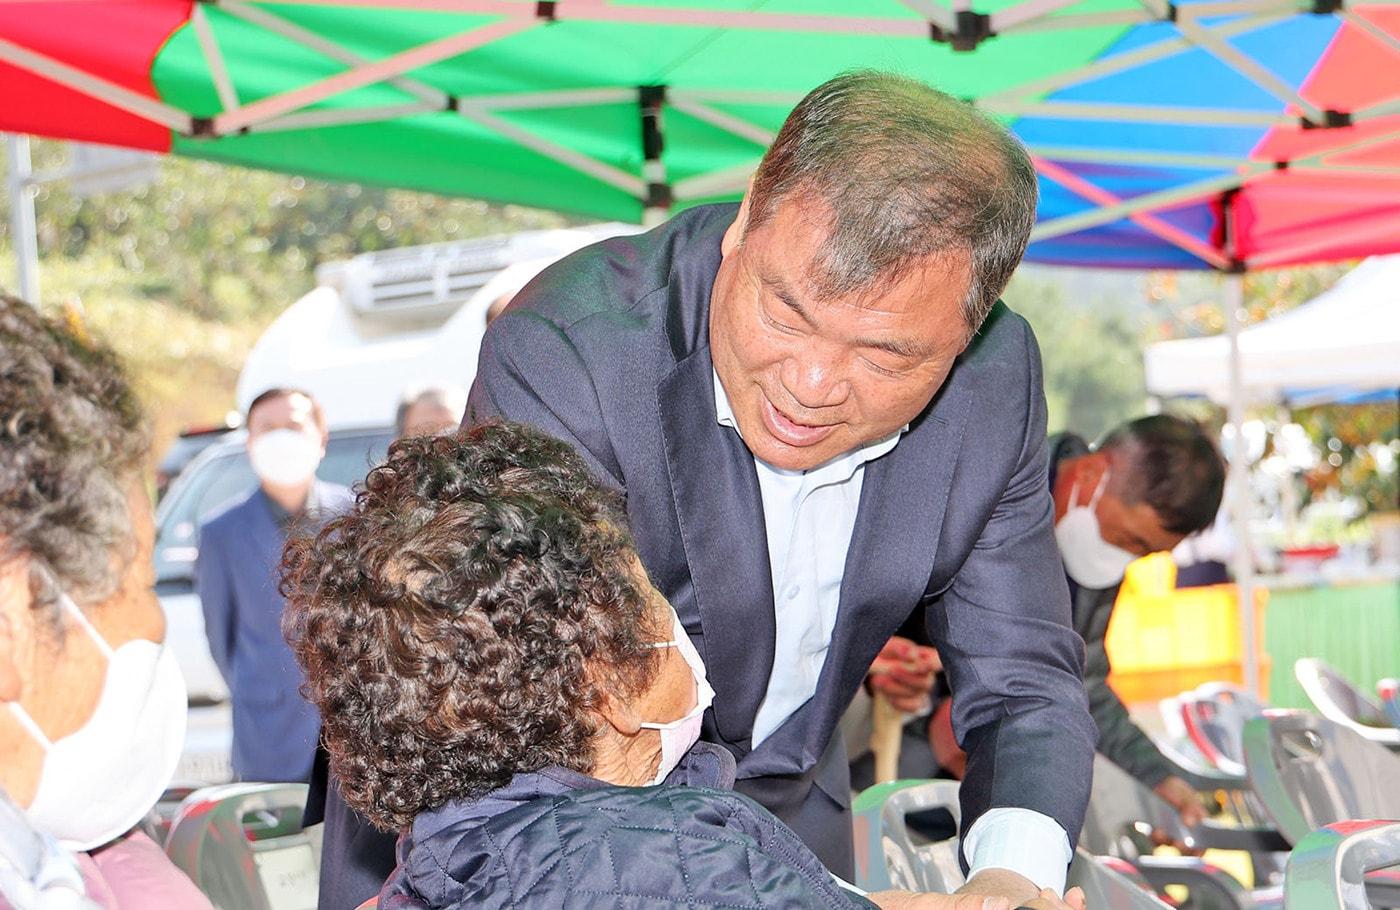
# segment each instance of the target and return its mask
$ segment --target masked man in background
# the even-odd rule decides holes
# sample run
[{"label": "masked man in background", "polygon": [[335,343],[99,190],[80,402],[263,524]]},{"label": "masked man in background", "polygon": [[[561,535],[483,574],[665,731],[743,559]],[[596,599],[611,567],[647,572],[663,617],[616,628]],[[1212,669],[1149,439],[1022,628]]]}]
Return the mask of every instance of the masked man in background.
[{"label": "masked man in background", "polygon": [[[1098,751],[1171,803],[1188,826],[1202,821],[1205,812],[1196,789],[1174,773],[1174,766],[1136,724],[1108,682],[1111,667],[1105,645],[1106,634],[1128,564],[1141,556],[1172,550],[1188,536],[1204,530],[1214,522],[1223,494],[1226,467],[1213,441],[1197,423],[1167,414],[1136,419],[1114,429],[1093,450],[1078,435],[1062,434],[1050,438],[1049,482],[1055,509],[1055,535],[1071,593],[1073,626],[1086,643],[1085,688],[1098,732]],[[938,765],[960,777],[965,760],[952,737],[949,704],[935,713],[929,733]],[[877,689],[885,683],[871,679]]]},{"label": "masked man in background", "polygon": [[301,673],[280,629],[284,602],[278,590],[277,569],[289,530],[319,523],[348,507],[353,499],[348,488],[319,481],[315,473],[324,455],[327,438],[326,420],[318,403],[302,390],[275,388],[256,396],[247,412],[248,455],[261,484],[247,496],[225,508],[202,526],[196,575],[210,650],[231,691],[233,714],[232,766],[239,780],[305,782],[310,776],[319,725],[315,709],[300,695]]}]

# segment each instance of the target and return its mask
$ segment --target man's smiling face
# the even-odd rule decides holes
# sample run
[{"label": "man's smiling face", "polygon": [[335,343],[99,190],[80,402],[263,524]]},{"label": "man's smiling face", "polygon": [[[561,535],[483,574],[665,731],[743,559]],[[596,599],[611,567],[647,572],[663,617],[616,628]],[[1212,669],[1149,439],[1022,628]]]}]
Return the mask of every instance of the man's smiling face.
[{"label": "man's smiling face", "polygon": [[710,338],[713,363],[735,415],[741,435],[755,457],[780,469],[806,470],[893,433],[922,412],[940,388],[969,337],[961,306],[970,285],[970,258],[965,250],[943,251],[918,260],[894,276],[877,280],[871,288],[833,297],[814,295],[813,276],[821,273],[822,247],[828,235],[826,205],[793,196],[781,200],[768,218],[745,235],[746,203],[724,238],[722,261],[711,298]]}]

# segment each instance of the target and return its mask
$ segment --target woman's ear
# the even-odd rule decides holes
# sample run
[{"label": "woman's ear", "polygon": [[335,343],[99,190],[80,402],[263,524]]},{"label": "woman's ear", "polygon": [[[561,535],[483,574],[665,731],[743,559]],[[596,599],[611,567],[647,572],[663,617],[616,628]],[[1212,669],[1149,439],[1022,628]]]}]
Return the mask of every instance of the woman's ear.
[{"label": "woman's ear", "polygon": [[642,719],[639,712],[630,701],[617,696],[616,686],[600,690],[600,703],[594,711],[604,722],[622,736],[629,737],[635,736],[640,730]]},{"label": "woman's ear", "polygon": [[20,667],[23,648],[21,623],[30,611],[32,597],[28,584],[29,567],[27,558],[17,558],[0,565],[0,701],[9,702],[17,701],[21,697],[23,686]]}]

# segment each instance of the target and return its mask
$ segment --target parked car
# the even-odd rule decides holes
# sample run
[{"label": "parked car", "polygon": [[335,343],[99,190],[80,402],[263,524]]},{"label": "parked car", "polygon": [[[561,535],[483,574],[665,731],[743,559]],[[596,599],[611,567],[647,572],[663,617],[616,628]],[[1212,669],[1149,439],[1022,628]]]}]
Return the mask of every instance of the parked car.
[{"label": "parked car", "polygon": [[163,499],[170,485],[193,459],[211,445],[217,442],[236,428],[236,424],[229,423],[210,427],[189,428],[181,432],[166,451],[156,470],[155,483],[157,504]]},{"label": "parked car", "polygon": [[[194,569],[198,551],[198,526],[223,506],[252,490],[258,483],[246,455],[246,432],[234,429],[200,453],[172,485],[156,513],[155,561],[157,592],[167,616],[167,635],[185,676],[192,705],[219,703],[228,697],[227,688],[209,652],[205,635],[202,611],[194,583]],[[371,466],[383,459],[393,435],[392,427],[332,430],[318,475],[323,480],[350,486],[362,480]]]}]

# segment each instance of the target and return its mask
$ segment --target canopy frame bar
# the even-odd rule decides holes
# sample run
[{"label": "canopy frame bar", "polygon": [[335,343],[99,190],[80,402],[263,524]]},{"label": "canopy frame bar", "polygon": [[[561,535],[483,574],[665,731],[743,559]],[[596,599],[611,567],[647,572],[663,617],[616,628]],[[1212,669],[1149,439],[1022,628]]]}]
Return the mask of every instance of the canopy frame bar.
[{"label": "canopy frame bar", "polygon": [[247,133],[264,133],[354,125],[392,120],[417,114],[435,112],[439,109],[419,101],[409,101],[400,104],[350,108],[302,110],[276,117],[245,128]]},{"label": "canopy frame bar", "polygon": [[1119,203],[1065,216],[1038,224],[1031,232],[1031,242],[1049,239],[1114,222],[1132,214],[1150,211],[1208,197],[1225,190],[1237,188],[1259,173],[1273,168],[1272,164],[1255,164],[1231,174],[1222,175],[1130,198]]},{"label": "canopy frame bar", "polygon": [[[1128,214],[1129,220],[1153,234],[1187,252],[1218,269],[1228,268],[1231,261],[1205,242],[1153,215],[1143,212]],[[1054,163],[1034,155],[1032,160],[1038,172],[1076,194],[1100,206],[1120,204],[1125,200]]]},{"label": "canopy frame bar", "polygon": [[622,191],[643,203],[646,198],[646,184],[641,178],[567,147],[554,143],[505,120],[486,110],[469,106],[460,106],[457,112],[461,117],[514,140],[529,149]]},{"label": "canopy frame bar", "polygon": [[749,179],[759,164],[760,158],[756,157],[750,161],[721,170],[697,175],[677,182],[672,187],[678,201],[686,201],[742,191],[747,185]]},{"label": "canopy frame bar", "polygon": [[1396,54],[1400,56],[1400,39],[1395,38],[1366,18],[1350,10],[1342,9],[1337,13],[1345,22],[1350,24]]},{"label": "canopy frame bar", "polygon": [[750,141],[766,149],[774,140],[776,133],[770,130],[759,127],[744,120],[701,103],[684,98],[668,98],[670,107],[717,128]]},{"label": "canopy frame bar", "polygon": [[1207,127],[1271,127],[1296,125],[1296,118],[1276,113],[1243,109],[1217,109],[1179,106],[1164,106],[1062,101],[1040,101],[990,100],[984,99],[972,101],[974,106],[989,113],[1011,116],[1039,117],[1099,122],[1158,123]]},{"label": "canopy frame bar", "polygon": [[1326,113],[1307,100],[1274,73],[1209,29],[1200,25],[1194,18],[1183,18],[1177,22],[1177,28],[1185,38],[1229,66],[1235,71],[1285,103],[1293,105],[1305,112],[1309,121],[1319,125],[1325,125],[1327,121]]},{"label": "canopy frame bar", "polygon": [[206,12],[206,4],[194,3],[191,12],[191,20],[201,51],[211,75],[222,109],[228,111],[239,107],[240,103],[217,40]]},{"label": "canopy frame bar", "polygon": [[218,115],[213,120],[214,134],[224,135],[346,92],[480,48],[495,41],[537,26],[540,21],[532,17],[509,18],[437,39],[400,52],[378,61],[354,67],[342,73],[247,104],[237,110]]},{"label": "canopy frame bar", "polygon": [[[982,96],[981,101],[1025,101],[1030,97],[1084,84],[1104,77],[1165,59],[1192,48],[1193,44],[1183,37],[1172,37],[1086,64]],[[1258,16],[1239,19],[1215,28],[1215,34],[1222,36],[1232,36],[1266,26],[1280,20],[1283,16]]]},{"label": "canopy frame bar", "polygon": [[182,110],[0,37],[0,60],[161,126],[189,134],[192,128],[193,118]]},{"label": "canopy frame bar", "polygon": [[1139,150],[1065,146],[1029,145],[1028,149],[1034,154],[1058,161],[1082,163],[1150,165],[1206,170],[1230,169],[1256,163],[1246,158],[1223,155],[1201,155]]},{"label": "canopy frame bar", "polygon": [[955,14],[951,8],[944,6],[936,0],[898,0],[899,3],[919,15],[932,25],[937,27],[946,33],[956,31],[957,27]]},{"label": "canopy frame bar", "polygon": [[[344,65],[352,67],[364,66],[370,60],[295,23],[242,0],[210,0],[223,12],[255,25]],[[429,104],[445,108],[448,102],[447,93],[406,75],[396,75],[385,81]]]}]

